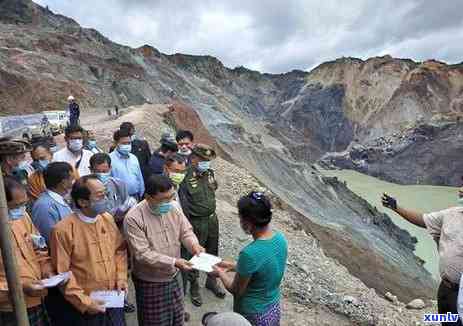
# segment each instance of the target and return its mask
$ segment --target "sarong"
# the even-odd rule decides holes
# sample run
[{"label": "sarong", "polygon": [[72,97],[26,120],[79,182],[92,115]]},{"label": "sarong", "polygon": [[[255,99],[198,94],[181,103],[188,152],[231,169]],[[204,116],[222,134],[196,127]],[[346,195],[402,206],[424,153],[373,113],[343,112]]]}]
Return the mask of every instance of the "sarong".
[{"label": "sarong", "polygon": [[266,308],[266,310],[260,313],[252,314],[241,314],[254,326],[280,326],[281,312],[280,303],[278,302],[271,305]]},{"label": "sarong", "polygon": [[148,282],[138,279],[134,275],[132,278],[135,286],[138,321],[140,326],[180,326],[184,325],[184,299],[181,284],[178,275],[173,280],[166,282]]}]

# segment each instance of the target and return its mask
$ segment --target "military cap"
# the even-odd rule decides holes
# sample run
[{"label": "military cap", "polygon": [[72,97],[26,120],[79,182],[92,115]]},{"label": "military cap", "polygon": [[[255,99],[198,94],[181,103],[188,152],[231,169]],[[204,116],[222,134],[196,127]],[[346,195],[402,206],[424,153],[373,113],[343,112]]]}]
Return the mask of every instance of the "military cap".
[{"label": "military cap", "polygon": [[21,154],[32,151],[32,147],[28,141],[17,139],[12,139],[7,137],[5,138],[0,138],[0,155],[12,155]]},{"label": "military cap", "polygon": [[195,145],[192,149],[192,154],[194,154],[199,157],[203,159],[210,160],[212,160],[216,158],[216,152],[210,146],[203,144],[195,144]]}]

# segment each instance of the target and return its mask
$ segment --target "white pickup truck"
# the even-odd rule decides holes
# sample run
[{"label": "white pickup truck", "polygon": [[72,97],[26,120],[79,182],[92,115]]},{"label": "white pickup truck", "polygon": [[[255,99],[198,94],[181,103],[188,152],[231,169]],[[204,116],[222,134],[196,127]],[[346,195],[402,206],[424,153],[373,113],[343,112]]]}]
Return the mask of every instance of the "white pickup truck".
[{"label": "white pickup truck", "polygon": [[63,132],[66,126],[69,119],[67,114],[66,111],[62,111],[57,110],[53,111],[43,111],[42,114],[46,116],[48,120],[50,127],[51,131],[54,136]]}]

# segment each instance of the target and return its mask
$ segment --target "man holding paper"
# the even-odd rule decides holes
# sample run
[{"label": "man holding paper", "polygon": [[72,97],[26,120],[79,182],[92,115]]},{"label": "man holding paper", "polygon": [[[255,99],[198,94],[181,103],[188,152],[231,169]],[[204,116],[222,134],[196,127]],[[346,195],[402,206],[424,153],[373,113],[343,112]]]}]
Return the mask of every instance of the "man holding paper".
[{"label": "man holding paper", "polygon": [[152,175],[147,181],[146,186],[145,199],[129,211],[124,221],[124,227],[127,239],[134,259],[133,272],[133,280],[135,285],[139,325],[175,326],[184,325],[184,299],[179,270],[184,271],[192,271],[191,263],[179,257],[181,244],[192,254],[197,255],[205,251],[199,244],[198,240],[193,231],[192,227],[175,201],[175,191],[171,180],[165,176]]},{"label": "man holding paper", "polygon": [[[8,210],[9,223],[11,228],[12,248],[17,260],[18,267],[18,271],[25,296],[28,317],[30,326],[45,326],[49,325],[49,320],[44,306],[41,302],[48,292],[40,280],[52,275],[52,265],[46,249],[45,240],[40,235],[33,225],[29,216],[26,212],[26,205],[28,198],[26,190],[24,186],[14,179],[10,177],[5,177],[4,181]],[[12,305],[9,294],[3,262],[0,255],[0,326],[12,326],[16,325],[16,321]]]},{"label": "man holding paper", "polygon": [[103,183],[94,175],[89,175],[79,179],[74,183],[71,194],[76,210],[72,215],[58,223],[52,231],[50,242],[52,260],[58,273],[70,271],[70,278],[64,287],[64,297],[72,306],[71,312],[68,317],[68,325],[103,326],[114,326],[125,325],[123,306],[123,300],[120,306],[113,304],[119,296],[121,291],[127,291],[127,259],[126,244],[111,215],[107,212],[107,200]]}]

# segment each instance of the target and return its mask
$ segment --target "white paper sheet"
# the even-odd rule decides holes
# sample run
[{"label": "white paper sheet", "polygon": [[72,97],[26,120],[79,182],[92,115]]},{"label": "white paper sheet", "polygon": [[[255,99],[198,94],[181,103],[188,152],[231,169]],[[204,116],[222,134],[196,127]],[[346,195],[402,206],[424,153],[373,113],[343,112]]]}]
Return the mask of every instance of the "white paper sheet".
[{"label": "white paper sheet", "polygon": [[117,292],[119,291],[95,291],[90,293],[90,298],[94,299],[95,300],[100,300],[105,302],[105,307],[108,308],[123,308],[124,306],[125,291]]},{"label": "white paper sheet", "polygon": [[198,255],[193,257],[190,261],[192,264],[194,269],[200,270],[208,273],[213,271],[212,267],[223,260],[219,257],[215,256],[205,253],[202,253]]},{"label": "white paper sheet", "polygon": [[46,279],[41,280],[43,286],[46,288],[56,287],[58,285],[69,280],[70,276],[70,272],[65,272],[60,274],[59,274]]}]

